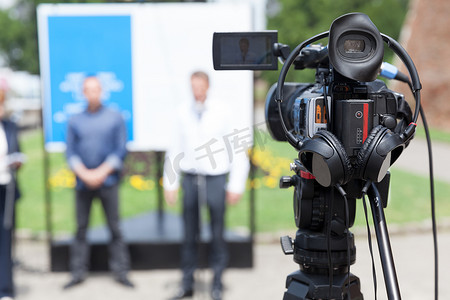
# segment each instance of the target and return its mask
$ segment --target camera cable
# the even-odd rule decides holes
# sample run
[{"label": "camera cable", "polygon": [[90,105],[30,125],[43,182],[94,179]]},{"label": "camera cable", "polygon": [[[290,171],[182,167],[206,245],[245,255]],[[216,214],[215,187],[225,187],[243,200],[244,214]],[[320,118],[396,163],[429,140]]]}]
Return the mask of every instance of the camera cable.
[{"label": "camera cable", "polygon": [[331,195],[331,200],[329,206],[329,211],[330,211],[328,219],[327,238],[327,251],[328,265],[329,285],[329,293],[328,298],[332,300],[331,294],[333,283],[333,265],[331,251],[331,230],[333,213],[334,193],[332,190]]},{"label": "camera cable", "polygon": [[347,194],[343,188],[338,184],[335,185],[336,188],[343,197],[344,201],[345,211],[345,226],[347,242],[347,262],[348,266],[347,273],[347,278],[348,284],[347,282],[348,290],[348,298],[350,298],[350,270],[351,262],[350,245],[351,241],[350,237],[350,233],[349,229],[350,227],[349,222],[350,224],[349,217],[349,207],[348,203]]},{"label": "camera cable", "polygon": [[431,215],[434,255],[434,273],[435,281],[434,288],[435,300],[438,300],[438,274],[438,252],[437,229],[435,207],[435,199],[434,178],[433,161],[431,141],[428,124],[425,115],[424,111],[420,103],[420,94],[421,84],[414,64],[403,48],[393,39],[388,36],[382,34],[383,39],[394,52],[401,58],[408,70],[411,78],[411,80],[394,66],[389,64],[383,64],[380,75],[381,75],[389,79],[395,79],[407,83],[416,101],[416,105],[413,122],[416,122],[418,115],[420,114],[423,124],[426,137],[428,151],[429,167],[430,189]]},{"label": "camera cable", "polygon": [[[366,192],[363,192],[363,206],[365,217],[367,230],[368,240],[368,245],[371,258],[372,266],[372,272],[374,288],[374,299],[377,300],[377,278],[375,264],[373,250],[371,234],[371,232],[368,217],[367,207],[366,200]],[[370,182],[369,180],[368,183]]]},{"label": "camera cable", "polygon": [[275,101],[277,102],[280,119],[283,130],[285,133],[287,140],[295,149],[299,150],[302,146],[303,142],[292,134],[286,127],[282,113],[281,103],[283,102],[283,89],[286,76],[290,67],[299,54],[302,49],[308,45],[328,36],[329,31],[326,31],[310,38],[304,41],[295,48],[289,55],[285,61],[282,68],[277,82],[276,95]]},{"label": "camera cable", "polygon": [[[349,222],[350,224],[349,217],[349,207],[348,203],[347,194],[343,188],[338,184],[336,184],[335,187],[343,197],[344,201],[345,211],[345,230],[347,242],[347,266],[348,264],[347,273],[347,289],[348,297],[350,297],[350,268],[351,262],[350,246],[351,238],[350,240]],[[333,284],[333,265],[331,253],[331,232],[333,211],[334,195],[334,191],[332,191],[331,194],[330,208],[330,212],[328,221],[327,238],[327,254],[329,270],[329,297],[331,300],[331,292]]]},{"label": "camera cable", "polygon": [[437,229],[436,219],[435,204],[435,197],[434,182],[433,159],[432,152],[431,139],[428,126],[424,112],[422,107],[420,107],[420,113],[424,127],[427,142],[429,163],[430,190],[431,206],[432,231],[433,238],[434,258],[434,265],[435,287],[434,285],[435,300],[439,299],[438,298],[438,252]]},{"label": "camera cable", "polygon": [[327,130],[330,130],[330,124],[328,121],[328,117],[330,110],[330,108],[328,104],[328,90],[327,86],[328,80],[327,81],[327,76],[323,70],[320,74],[320,77],[323,90],[324,98],[325,111],[324,115],[325,115],[324,119],[327,124]]},{"label": "camera cable", "polygon": [[[435,276],[434,290],[435,300],[438,300],[439,288],[439,283],[438,252],[437,229],[435,200],[434,177],[433,158],[432,151],[431,138],[427,121],[424,111],[421,105],[419,107],[419,112],[423,123],[426,139],[428,151],[429,168],[430,188],[431,215],[432,227],[433,244],[434,258],[434,278]],[[415,97],[415,89],[412,82],[408,80],[406,82]],[[399,70],[398,73],[402,73]],[[404,82],[404,80],[400,80]]]}]

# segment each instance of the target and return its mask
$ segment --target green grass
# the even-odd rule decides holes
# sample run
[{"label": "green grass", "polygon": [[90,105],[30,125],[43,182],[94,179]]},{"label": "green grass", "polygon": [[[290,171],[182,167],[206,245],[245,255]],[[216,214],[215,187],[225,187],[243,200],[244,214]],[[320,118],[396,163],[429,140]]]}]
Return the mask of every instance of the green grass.
[{"label": "green grass", "polygon": [[[431,219],[430,186],[428,177],[419,176],[396,168],[391,168],[391,180],[388,203],[385,213],[388,224],[403,224],[413,222],[419,222]],[[435,179],[435,190],[436,214],[438,219],[450,216],[450,204],[448,200],[448,196],[450,192],[450,184]],[[357,211],[355,224],[358,226],[365,224],[364,214],[361,200],[357,200]]]},{"label": "green grass", "polygon": [[[27,228],[33,231],[41,231],[46,229],[45,191],[44,187],[45,183],[44,174],[44,153],[42,147],[42,137],[41,132],[28,132],[20,136],[22,151],[27,155],[27,161],[19,172],[19,183],[21,188],[22,196],[17,205],[17,224],[18,228]],[[52,226],[55,231],[60,231],[64,232],[71,231],[75,228],[74,201],[74,193],[72,188],[64,187],[64,186],[71,176],[67,176],[68,170],[63,153],[49,153],[50,179],[57,181],[57,186],[50,187],[51,211],[51,216]],[[157,207],[156,190],[152,191],[141,191],[132,187],[127,176],[122,183],[120,191],[121,201],[120,205],[121,215],[126,218],[146,211],[153,210]],[[105,223],[100,204],[96,200],[93,206],[90,222],[93,226]]]},{"label": "green grass", "polygon": [[[446,131],[438,129],[432,128],[430,128],[430,134],[432,141],[437,141],[446,143],[450,143],[450,133],[448,130]],[[422,138],[425,139],[426,135],[423,126],[418,126],[417,130],[416,131],[416,137]]]},{"label": "green grass", "polygon": [[[256,228],[258,232],[273,232],[290,229],[295,230],[295,226],[293,214],[293,189],[283,190],[278,189],[278,180],[280,176],[293,174],[289,169],[289,163],[296,157],[296,153],[288,143],[276,142],[263,133],[256,141],[256,147],[258,154],[255,158],[260,166],[256,172],[255,193]],[[43,163],[42,136],[40,131],[24,133],[21,137],[22,150],[27,156],[28,160],[19,173],[19,178],[23,197],[19,200],[17,214],[18,228],[26,228],[36,232],[45,230],[45,197]],[[423,177],[393,168],[392,172],[389,203],[385,213],[389,224],[415,222],[430,219],[429,183],[427,177]],[[75,226],[74,221],[74,201],[73,188],[63,187],[71,177],[67,175],[67,168],[63,154],[59,153],[49,154],[50,168],[50,177],[62,186],[50,188],[51,202],[51,219],[54,232],[72,232]],[[127,218],[157,209],[157,195],[154,182],[150,186],[154,189],[146,190],[140,190],[133,186],[129,175],[124,177],[120,192],[121,198],[120,208],[122,217]],[[250,218],[250,209],[249,192],[246,192],[240,202],[236,205],[228,207],[226,219],[228,227],[239,228],[249,228]],[[436,189],[437,214],[438,218],[450,217],[450,201],[447,201],[450,190],[450,184],[436,181],[435,185]],[[95,203],[91,217],[91,225],[96,226],[104,223],[104,217],[99,203]],[[144,160],[135,160],[127,163],[133,166],[129,172],[135,174],[149,172],[148,165]],[[355,226],[361,226],[365,224],[361,201],[356,199],[357,207]],[[147,176],[137,178],[139,183],[151,182],[152,178]],[[179,205],[166,209],[178,214],[182,209]]]},{"label": "green grass", "polygon": [[[391,178],[389,194],[388,205],[385,210],[386,218],[389,223],[393,223],[402,224],[412,222],[420,222],[431,218],[430,190],[429,177],[415,174],[398,169],[394,166],[391,170]],[[257,200],[257,223],[259,231],[269,231],[273,230],[284,229],[296,226],[293,219],[292,198],[293,188],[286,190],[264,188],[257,190],[257,195],[262,195]],[[450,217],[450,203],[447,196],[450,195],[450,184],[446,182],[440,181],[435,179],[435,189],[436,213],[438,218]],[[281,156],[289,158],[295,158],[296,154],[292,147],[285,142],[275,142],[269,138],[264,143],[265,149]],[[355,220],[355,226],[365,226],[365,218],[363,209],[362,200],[357,199],[356,204],[357,208]],[[431,134],[433,141],[450,142],[450,133],[438,130],[431,130]],[[423,129],[418,132],[418,139],[425,136]],[[289,175],[290,171],[286,170],[283,175]],[[268,207],[270,209],[265,209],[258,206]]]}]

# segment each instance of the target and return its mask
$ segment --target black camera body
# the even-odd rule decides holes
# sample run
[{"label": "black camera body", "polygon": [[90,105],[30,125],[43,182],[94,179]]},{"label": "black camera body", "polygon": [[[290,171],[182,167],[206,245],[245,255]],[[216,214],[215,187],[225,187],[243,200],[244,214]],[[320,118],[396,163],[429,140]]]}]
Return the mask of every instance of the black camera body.
[{"label": "black camera body", "polygon": [[[388,170],[413,138],[420,107],[420,81],[413,62],[404,49],[393,39],[380,33],[367,15],[359,13],[352,13],[340,17],[333,21],[329,31],[314,36],[302,42],[291,52],[286,45],[275,42],[274,32],[262,33],[215,33],[213,39],[213,57],[215,70],[274,70],[277,58],[284,62],[277,83],[272,86],[266,98],[265,112],[267,128],[275,140],[289,142],[298,152],[298,158],[291,164],[292,176],[283,176],[280,180],[280,188],[294,187],[294,210],[295,222],[298,229],[294,240],[287,236],[280,238],[284,254],[293,254],[295,262],[299,264],[300,270],[289,275],[286,282],[285,299],[363,299],[359,286],[359,279],[349,273],[350,265],[354,263],[356,256],[353,234],[348,229],[353,225],[356,208],[356,200],[369,192],[374,207],[381,211],[374,213],[374,219],[383,219],[382,209],[386,207],[390,176]],[[385,42],[405,64],[411,78],[410,86],[416,101],[414,116],[403,95],[389,89],[383,81],[376,79],[382,70]],[[286,83],[285,79],[291,66],[299,70],[311,68],[316,70],[314,83]],[[328,46],[313,44],[328,37]],[[242,40],[246,40],[245,47],[239,47]],[[402,81],[410,82],[408,77]]]},{"label": "black camera body", "polygon": [[[329,130],[341,141],[349,157],[356,157],[365,140],[373,128],[378,125],[384,126],[392,131],[397,131],[398,119],[398,106],[406,102],[403,95],[388,89],[383,81],[377,80],[372,82],[362,83],[346,79],[341,76],[333,76],[342,78],[339,80],[334,80],[332,84],[327,87],[330,93],[327,97],[327,105],[325,105],[323,87],[319,84],[291,83],[285,83],[284,88],[285,99],[281,105],[283,118],[288,129],[301,140],[312,138],[319,130]],[[277,84],[274,84],[269,91],[266,99],[265,116],[268,129],[272,137],[278,141],[288,141],[282,127],[277,104],[275,100]],[[331,109],[331,113],[327,113],[327,107]]]},{"label": "black camera body", "polygon": [[[277,42],[276,32],[272,31],[263,32],[215,33],[213,39],[213,51],[214,69],[219,70],[266,70],[277,69],[276,60],[284,61],[277,83],[272,86],[266,97],[265,116],[268,130],[273,138],[278,141],[288,141],[298,152],[298,163],[321,187],[342,187],[352,199],[361,197],[363,186],[382,182],[388,173],[389,167],[395,162],[414,135],[420,100],[420,82],[415,68],[406,51],[394,40],[380,33],[367,15],[360,13],[352,13],[340,17],[333,21],[329,31],[317,35],[301,43],[291,52],[287,46]],[[389,89],[383,81],[377,78],[382,68],[384,52],[384,41],[405,63],[409,71],[416,100],[416,110],[413,118],[411,110],[403,95]],[[314,83],[301,83],[285,82],[287,72],[291,66],[298,70],[309,68],[316,70]],[[328,46],[313,44],[325,38],[328,38]],[[253,59],[244,63],[239,60],[251,53]],[[240,47],[241,40],[246,40],[246,48]],[[296,197],[295,201],[301,201],[302,197]],[[291,186],[295,186],[296,182],[291,182]]]},{"label": "black camera body", "polygon": [[389,90],[381,79],[376,81],[365,83],[358,83],[334,82],[331,87],[334,104],[334,113],[332,117],[333,131],[339,140],[341,140],[348,155],[352,157],[357,155],[364,142],[374,127],[380,125],[394,131],[396,130],[397,122],[397,111],[398,103],[404,101],[404,96]]},{"label": "black camera body", "polygon": [[[342,16],[333,22],[329,31],[311,38],[298,45],[291,53],[285,45],[275,42],[274,32],[242,33],[215,33],[213,39],[213,56],[215,69],[220,70],[264,70],[273,69],[277,58],[285,61],[277,83],[269,91],[266,100],[266,122],[269,132],[275,140],[288,142],[299,151],[299,160],[323,187],[345,184],[353,179],[375,182],[380,182],[407,145],[415,130],[415,124],[411,125],[412,113],[404,96],[387,88],[383,81],[376,79],[380,72],[383,61],[384,51],[383,36],[366,14],[353,13]],[[287,72],[292,64],[297,69],[311,68],[316,69],[315,83],[285,83]],[[253,59],[250,63],[233,59],[251,54]],[[328,45],[324,47],[313,43],[328,37]],[[247,41],[245,49],[239,48],[239,42],[245,39]],[[413,79],[413,85],[419,81]]]},{"label": "black camera body", "polygon": [[[348,229],[353,225],[356,208],[356,200],[368,194],[371,202],[377,235],[383,236],[385,231],[383,210],[387,205],[390,176],[388,169],[395,162],[414,135],[420,108],[420,93],[421,85],[417,71],[410,57],[397,41],[379,32],[368,16],[361,13],[352,13],[340,17],[333,21],[329,31],[314,36],[302,42],[292,52],[287,46],[277,42],[273,31],[253,33],[215,33],[213,39],[213,57],[215,70],[277,70],[276,58],[284,63],[276,84],[271,87],[266,98],[265,113],[267,127],[272,137],[278,141],[288,141],[298,152],[298,158],[291,164],[292,176],[283,176],[280,180],[280,188],[294,187],[294,214],[297,231],[295,241],[287,236],[280,238],[284,254],[293,254],[295,262],[299,264],[300,270],[289,275],[286,281],[287,290],[284,299],[363,299],[359,286],[359,279],[349,273],[350,265],[354,263],[356,256],[353,234]],[[403,95],[389,89],[384,82],[376,78],[383,71],[384,41],[407,66],[410,78],[403,74],[395,78],[409,83],[416,102],[414,116]],[[291,66],[299,70],[310,68],[316,70],[314,83],[300,83],[284,82]],[[328,37],[328,46],[313,44]],[[387,248],[381,247],[382,259],[389,256]],[[242,40],[246,40],[245,47],[239,47]],[[387,239],[381,236],[382,244]]]}]

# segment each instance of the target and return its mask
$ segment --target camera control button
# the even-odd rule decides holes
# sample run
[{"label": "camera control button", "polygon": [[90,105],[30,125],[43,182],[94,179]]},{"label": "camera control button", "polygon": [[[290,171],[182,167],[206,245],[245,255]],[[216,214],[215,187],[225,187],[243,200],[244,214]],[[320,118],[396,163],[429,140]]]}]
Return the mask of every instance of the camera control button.
[{"label": "camera control button", "polygon": [[396,119],[392,116],[383,116],[382,120],[382,124],[386,127],[392,130],[393,129],[395,128],[397,124]]},{"label": "camera control button", "polygon": [[282,176],[280,179],[279,186],[280,188],[284,188],[285,189],[290,187],[294,185],[294,180],[289,176]]}]

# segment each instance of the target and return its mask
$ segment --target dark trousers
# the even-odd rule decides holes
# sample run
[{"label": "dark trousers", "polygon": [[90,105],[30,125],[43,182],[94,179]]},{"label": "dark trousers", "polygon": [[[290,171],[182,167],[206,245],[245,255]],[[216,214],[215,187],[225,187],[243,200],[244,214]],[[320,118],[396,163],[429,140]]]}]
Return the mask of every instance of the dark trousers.
[{"label": "dark trousers", "polygon": [[6,185],[0,185],[0,298],[6,296],[13,297],[14,292],[12,268],[13,268],[11,253],[12,233],[12,229],[5,229],[4,224],[5,215],[6,193]]},{"label": "dark trousers", "polygon": [[129,269],[129,257],[127,248],[123,240],[120,228],[118,189],[118,184],[111,187],[104,187],[94,190],[76,190],[76,210],[77,230],[74,242],[71,249],[71,270],[73,278],[80,279],[84,279],[89,268],[89,246],[86,237],[88,226],[91,207],[94,198],[99,198],[102,204],[111,236],[111,240],[109,246],[109,265],[110,269],[117,277],[126,275]]},{"label": "dark trousers", "polygon": [[194,272],[197,266],[197,248],[198,244],[200,223],[199,203],[203,202],[207,204],[209,209],[211,230],[210,258],[210,265],[214,271],[213,288],[222,288],[222,274],[228,263],[228,253],[224,237],[225,193],[226,175],[210,176],[202,176],[189,174],[185,174],[182,182],[183,192],[183,212],[185,240],[182,246],[182,253],[183,287],[186,289],[192,289],[194,280]]}]

